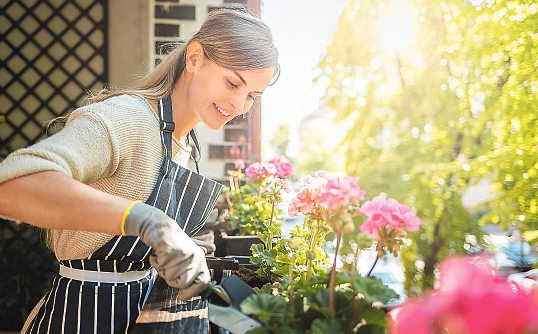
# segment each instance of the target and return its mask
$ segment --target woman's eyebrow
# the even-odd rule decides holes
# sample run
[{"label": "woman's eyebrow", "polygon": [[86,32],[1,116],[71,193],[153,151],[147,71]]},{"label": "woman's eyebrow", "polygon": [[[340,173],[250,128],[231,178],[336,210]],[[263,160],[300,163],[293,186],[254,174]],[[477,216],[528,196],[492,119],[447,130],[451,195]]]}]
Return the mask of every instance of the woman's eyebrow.
[{"label": "woman's eyebrow", "polygon": [[[239,78],[246,87],[247,84],[245,80],[237,71],[233,71],[234,74],[239,77]],[[263,94],[263,90],[262,92],[258,91],[253,91],[256,93],[261,94],[259,95]]]},{"label": "woman's eyebrow", "polygon": [[233,70],[234,75],[235,73],[243,83],[244,85],[248,85],[247,84],[245,80],[238,72],[234,71]]}]

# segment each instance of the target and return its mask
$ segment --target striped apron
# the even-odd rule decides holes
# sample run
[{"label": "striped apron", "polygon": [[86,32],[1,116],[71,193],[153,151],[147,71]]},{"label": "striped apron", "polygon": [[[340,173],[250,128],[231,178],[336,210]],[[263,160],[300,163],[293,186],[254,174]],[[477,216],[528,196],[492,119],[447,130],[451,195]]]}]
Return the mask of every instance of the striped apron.
[{"label": "striped apron", "polygon": [[[27,333],[128,333],[132,328],[143,306],[155,279],[155,270],[150,268],[149,259],[150,249],[137,237],[115,236],[107,243],[85,259],[60,261],[60,274],[53,280],[52,289],[44,296],[44,301],[33,320],[29,324]],[[168,97],[158,102],[161,126],[161,138],[165,152],[165,156],[154,188],[146,203],[162,210],[175,219],[187,234],[192,236],[200,230],[216,202],[222,186],[218,183],[178,165],[172,161],[172,134],[174,127],[172,116],[171,99]],[[176,312],[185,312],[185,323],[195,330],[188,332],[206,333],[208,328],[207,310],[207,302],[195,297]],[[191,132],[192,137],[199,153],[199,147],[195,135]]]}]

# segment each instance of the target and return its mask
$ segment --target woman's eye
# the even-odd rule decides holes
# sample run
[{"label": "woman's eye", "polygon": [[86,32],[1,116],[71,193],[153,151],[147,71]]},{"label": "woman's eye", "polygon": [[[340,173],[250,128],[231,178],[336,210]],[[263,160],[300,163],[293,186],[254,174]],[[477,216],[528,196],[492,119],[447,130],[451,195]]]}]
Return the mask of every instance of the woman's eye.
[{"label": "woman's eye", "polygon": [[234,84],[232,81],[228,80],[227,81],[229,86],[235,89],[239,88],[238,87],[238,85]]}]

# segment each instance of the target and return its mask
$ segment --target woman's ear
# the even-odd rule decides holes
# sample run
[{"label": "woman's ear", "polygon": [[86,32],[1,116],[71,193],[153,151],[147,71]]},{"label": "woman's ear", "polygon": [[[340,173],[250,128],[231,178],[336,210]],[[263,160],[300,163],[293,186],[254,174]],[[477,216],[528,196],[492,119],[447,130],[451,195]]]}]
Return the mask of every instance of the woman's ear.
[{"label": "woman's ear", "polygon": [[203,64],[204,60],[204,52],[203,47],[200,42],[196,41],[192,41],[187,45],[186,56],[186,70],[192,73],[196,69],[200,68]]}]

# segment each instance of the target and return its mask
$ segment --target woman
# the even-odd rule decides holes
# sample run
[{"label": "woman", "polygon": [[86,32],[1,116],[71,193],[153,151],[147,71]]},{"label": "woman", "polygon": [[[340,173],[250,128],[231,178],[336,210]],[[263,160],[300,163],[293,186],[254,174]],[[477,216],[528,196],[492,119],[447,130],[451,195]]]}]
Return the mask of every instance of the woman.
[{"label": "woman", "polygon": [[60,263],[60,272],[49,291],[34,308],[24,326],[22,333],[125,332],[131,328],[147,296],[152,280],[150,264],[169,285],[180,289],[179,298],[192,301],[204,289],[210,278],[203,251],[190,238],[200,227],[215,201],[218,191],[217,184],[185,169],[191,151],[186,139],[194,126],[200,122],[216,130],[238,115],[248,112],[256,98],[261,95],[275,74],[278,66],[278,54],[267,26],[258,19],[240,10],[220,9],[211,12],[198,32],[186,43],[177,47],[135,89],[96,97],[96,102],[76,110],[67,117],[65,127],[56,134],[32,146],[12,153],[0,165],[0,215],[47,229],[49,243]]}]

